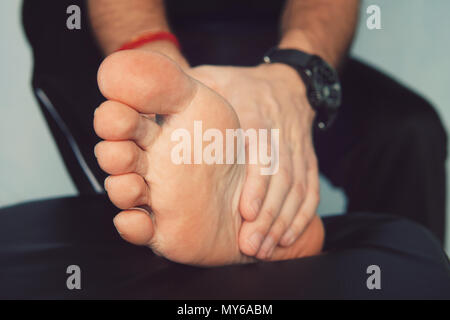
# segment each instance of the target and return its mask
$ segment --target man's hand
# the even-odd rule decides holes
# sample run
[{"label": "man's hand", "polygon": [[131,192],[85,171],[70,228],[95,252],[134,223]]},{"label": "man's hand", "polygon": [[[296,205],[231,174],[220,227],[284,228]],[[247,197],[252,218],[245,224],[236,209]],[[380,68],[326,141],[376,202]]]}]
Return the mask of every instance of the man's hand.
[{"label": "man's hand", "polygon": [[315,215],[319,200],[319,187],[317,162],[312,141],[312,127],[314,112],[307,100],[305,86],[296,71],[288,66],[280,64],[272,64],[248,68],[232,67],[200,66],[187,72],[219,93],[233,106],[237,113],[243,129],[280,129],[279,154],[279,171],[273,176],[260,175],[260,165],[248,165],[248,172],[241,196],[240,205],[241,216],[246,220],[241,229],[239,243],[243,253],[262,259],[269,259],[277,245],[289,246],[301,235]]},{"label": "man's hand", "polygon": [[[274,248],[279,242],[283,247],[293,243],[313,218],[319,201],[319,188],[317,163],[312,143],[311,130],[314,113],[307,101],[305,87],[295,70],[283,64],[264,65],[248,68],[203,66],[192,69],[177,48],[169,43],[161,41],[147,44],[141,50],[155,50],[170,57],[189,73],[224,96],[236,110],[244,128],[280,129],[280,146],[279,172],[273,176],[261,176],[258,166],[249,166],[247,179],[244,185],[240,206],[241,212],[247,222],[243,224],[240,235],[240,247],[243,252],[264,259],[270,258]],[[298,49],[313,54],[318,54],[336,68],[345,54],[352,39],[357,19],[358,0],[337,1],[333,0],[287,0],[283,14],[281,26],[282,38],[278,46],[282,48]],[[106,56],[137,35],[151,31],[170,31],[165,18],[163,0],[129,0],[125,1],[89,0],[89,13],[94,32]]]}]

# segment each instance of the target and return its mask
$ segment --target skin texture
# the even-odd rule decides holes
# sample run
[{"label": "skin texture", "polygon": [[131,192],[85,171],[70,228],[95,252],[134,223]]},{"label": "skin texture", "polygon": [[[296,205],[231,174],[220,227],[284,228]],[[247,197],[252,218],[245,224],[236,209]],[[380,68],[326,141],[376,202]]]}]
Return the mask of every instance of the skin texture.
[{"label": "skin texture", "polygon": [[[255,128],[280,128],[279,156],[279,171],[273,176],[260,175],[260,165],[248,165],[247,181],[240,199],[240,211],[245,220],[242,227],[239,239],[240,248],[245,254],[262,259],[270,259],[277,244],[287,247],[293,244],[312,219],[319,201],[318,169],[310,133],[312,120],[314,113],[306,101],[304,84],[295,71],[285,65],[264,65],[254,68],[246,68],[203,66],[189,71],[193,76],[207,84],[226,99],[235,108],[244,129]],[[305,167],[293,165],[295,163],[306,163]],[[292,117],[284,117],[285,112]],[[290,232],[285,233],[289,226]]]},{"label": "skin texture", "polygon": [[[114,219],[115,226],[124,239],[132,243],[148,246],[170,260],[182,263],[207,266],[251,262],[251,258],[242,253],[239,247],[239,231],[242,225],[242,219],[239,210],[239,200],[246,174],[246,165],[208,165],[174,164],[170,157],[172,147],[177,143],[171,141],[171,133],[178,128],[186,128],[193,135],[193,120],[201,120],[204,128],[218,128],[225,136],[225,129],[233,129],[241,127],[238,118],[230,104],[214,91],[186,74],[175,62],[160,54],[149,52],[130,50],[111,55],[101,65],[98,75],[99,88],[107,99],[95,112],[94,127],[97,134],[104,140],[95,147],[95,153],[101,168],[111,175],[104,183],[112,203],[124,210]],[[324,235],[320,219],[316,216],[302,236],[289,248],[277,248],[271,259],[291,259],[320,253]],[[148,115],[157,113],[165,115],[163,125],[157,125]],[[149,208],[150,214],[135,207]]]},{"label": "skin texture", "polygon": [[[157,41],[145,45],[137,50],[163,53],[177,63],[184,71],[222,96],[234,109],[243,128],[269,129],[276,128],[282,130],[280,145],[280,170],[275,176],[261,176],[258,165],[248,166],[239,198],[239,212],[244,220],[239,238],[240,250],[247,255],[267,260],[274,256],[277,248],[291,246],[304,232],[314,219],[319,201],[319,182],[317,162],[312,142],[312,129],[314,113],[307,100],[305,87],[297,73],[291,68],[282,64],[266,65],[249,68],[204,66],[192,69],[173,43],[166,41]],[[357,20],[358,0],[287,0],[281,21],[281,35],[280,48],[292,48],[319,55],[337,69],[351,42]],[[143,33],[151,31],[170,31],[165,16],[163,0],[129,0],[125,1],[89,0],[91,22],[99,43],[105,54],[109,55],[124,43]]]}]

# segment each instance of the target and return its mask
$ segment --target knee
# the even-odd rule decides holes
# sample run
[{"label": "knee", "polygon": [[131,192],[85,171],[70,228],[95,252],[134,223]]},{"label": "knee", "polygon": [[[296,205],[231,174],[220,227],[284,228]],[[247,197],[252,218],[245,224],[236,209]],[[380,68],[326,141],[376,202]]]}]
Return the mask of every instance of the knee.
[{"label": "knee", "polygon": [[430,103],[417,95],[411,93],[410,95],[404,99],[403,110],[394,117],[394,124],[398,135],[408,141],[419,152],[426,149],[426,152],[432,152],[439,155],[443,159],[445,160],[447,156],[447,134],[444,126],[438,114]]},{"label": "knee", "polygon": [[382,230],[382,237],[386,242],[386,246],[393,250],[402,251],[405,253],[409,253],[412,255],[421,257],[426,256],[431,257],[437,261],[443,258],[444,254],[441,245],[439,241],[429,230],[415,222],[404,218],[392,217],[392,219],[387,221],[380,230]]}]

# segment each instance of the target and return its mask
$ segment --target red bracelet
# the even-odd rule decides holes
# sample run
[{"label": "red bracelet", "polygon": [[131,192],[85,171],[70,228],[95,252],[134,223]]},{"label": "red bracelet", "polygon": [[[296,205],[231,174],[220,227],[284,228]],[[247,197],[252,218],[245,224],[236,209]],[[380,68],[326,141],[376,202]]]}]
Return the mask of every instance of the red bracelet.
[{"label": "red bracelet", "polygon": [[163,40],[167,40],[171,42],[176,45],[178,49],[180,49],[180,45],[178,40],[175,35],[169,32],[162,31],[160,32],[151,32],[143,34],[121,46],[117,51],[133,49],[138,48],[148,43],[155,41]]}]

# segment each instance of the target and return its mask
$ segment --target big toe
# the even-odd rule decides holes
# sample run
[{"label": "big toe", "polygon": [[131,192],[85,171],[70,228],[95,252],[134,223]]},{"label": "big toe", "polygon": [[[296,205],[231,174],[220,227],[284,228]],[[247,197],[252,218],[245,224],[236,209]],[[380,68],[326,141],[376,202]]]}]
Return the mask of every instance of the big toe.
[{"label": "big toe", "polygon": [[100,90],[107,99],[121,102],[134,108],[140,113],[151,114],[169,114],[177,112],[187,106],[192,99],[195,93],[197,84],[190,77],[186,75],[176,63],[165,56],[157,53],[133,50],[128,50],[115,53],[107,57],[100,66],[98,73],[98,82]]}]

